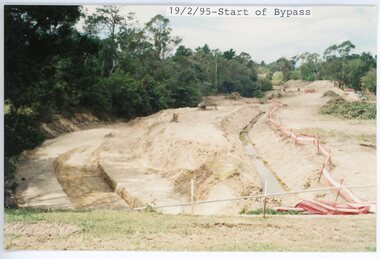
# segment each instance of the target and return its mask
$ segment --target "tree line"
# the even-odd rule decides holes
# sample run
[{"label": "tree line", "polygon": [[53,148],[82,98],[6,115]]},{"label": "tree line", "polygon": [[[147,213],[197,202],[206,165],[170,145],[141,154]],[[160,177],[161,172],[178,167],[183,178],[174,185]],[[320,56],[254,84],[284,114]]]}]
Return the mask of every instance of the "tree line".
[{"label": "tree line", "polygon": [[[9,157],[18,154],[23,150],[32,148],[46,139],[39,129],[40,123],[51,120],[51,114],[69,115],[79,110],[84,109],[100,115],[107,114],[128,119],[151,114],[165,108],[173,108],[197,105],[203,96],[212,94],[237,92],[246,97],[261,97],[265,91],[272,89],[270,80],[257,78],[257,65],[248,53],[237,53],[232,49],[224,51],[212,49],[206,44],[195,49],[191,49],[181,44],[181,38],[173,34],[169,20],[161,15],[157,15],[141,27],[132,12],[124,16],[118,7],[108,6],[97,8],[94,14],[86,14],[81,6],[5,6],[4,14],[5,28],[4,38],[5,56],[5,156]],[[80,31],[75,27],[80,18],[84,19],[84,31]]]},{"label": "tree line", "polygon": [[364,52],[359,55],[351,52],[355,49],[355,45],[350,41],[345,41],[340,44],[335,44],[327,48],[324,52],[322,56],[317,53],[312,53],[306,52],[295,56],[290,59],[285,58],[281,58],[274,62],[267,65],[264,63],[260,64],[267,69],[266,77],[272,79],[273,73],[279,70],[282,74],[283,80],[285,82],[291,79],[295,80],[300,79],[307,81],[323,80],[325,79],[335,81],[337,86],[341,88],[352,88],[356,90],[367,90],[376,94],[376,68],[377,64],[376,59],[377,57],[368,52]]}]

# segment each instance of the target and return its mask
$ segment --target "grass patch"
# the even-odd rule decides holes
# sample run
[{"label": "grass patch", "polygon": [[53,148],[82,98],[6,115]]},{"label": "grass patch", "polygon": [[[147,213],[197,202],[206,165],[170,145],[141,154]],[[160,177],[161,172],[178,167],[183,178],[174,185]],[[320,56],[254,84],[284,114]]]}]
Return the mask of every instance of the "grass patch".
[{"label": "grass patch", "polygon": [[327,114],[336,116],[341,118],[348,119],[360,119],[365,120],[372,119],[376,119],[376,105],[372,103],[360,102],[348,102],[343,99],[339,97],[337,98],[333,98],[327,102],[327,104],[323,106],[320,110],[322,114]]},{"label": "grass patch", "polygon": [[[376,217],[328,218],[311,218],[307,216],[291,217],[268,217],[264,219],[260,217],[170,215],[156,213],[149,213],[124,210],[87,210],[83,211],[65,210],[47,210],[5,209],[5,220],[4,245],[5,249],[22,250],[116,250],[143,251],[290,251],[374,251],[376,246]],[[45,224],[56,224],[57,228],[48,229],[51,236],[41,228]],[[307,228],[312,228],[317,232],[327,233],[322,237],[309,232]],[[325,228],[338,228],[340,231],[325,232]],[[262,212],[258,210],[247,213],[253,215],[258,215]],[[74,232],[65,231],[67,227],[79,229]],[[272,210],[268,210],[267,215],[278,215]],[[352,228],[353,223],[359,227]],[[292,233],[302,233],[299,235],[292,235]],[[351,240],[362,240],[357,242]],[[292,238],[283,238],[288,236]]]},{"label": "grass patch", "polygon": [[376,252],[376,246],[370,246],[366,247],[366,250],[370,252]]},{"label": "grass patch", "polygon": [[[296,211],[287,211],[281,212],[271,209],[267,209],[266,211],[266,215],[297,215],[301,214],[300,212]],[[240,212],[240,214],[253,215],[263,215],[263,209],[249,210],[248,210],[245,208],[243,208]]]},{"label": "grass patch", "polygon": [[45,210],[39,209],[34,210],[26,209],[5,209],[5,217],[6,221],[11,222],[28,222],[26,223],[38,222],[44,220],[44,218],[42,214]]},{"label": "grass patch", "polygon": [[376,145],[376,134],[360,134],[356,136],[359,141],[367,142],[372,144],[375,145]]},{"label": "grass patch", "polygon": [[332,130],[328,130],[319,128],[304,128],[297,131],[300,133],[314,134],[320,137],[322,142],[326,144],[326,139],[331,137],[343,142],[343,141],[350,140],[356,140],[360,142],[364,142],[369,143],[373,145],[376,145],[376,134],[354,134],[343,131]]},{"label": "grass patch", "polygon": [[272,84],[275,85],[279,85],[283,83],[283,76],[281,72],[278,71],[274,73],[272,79]]}]

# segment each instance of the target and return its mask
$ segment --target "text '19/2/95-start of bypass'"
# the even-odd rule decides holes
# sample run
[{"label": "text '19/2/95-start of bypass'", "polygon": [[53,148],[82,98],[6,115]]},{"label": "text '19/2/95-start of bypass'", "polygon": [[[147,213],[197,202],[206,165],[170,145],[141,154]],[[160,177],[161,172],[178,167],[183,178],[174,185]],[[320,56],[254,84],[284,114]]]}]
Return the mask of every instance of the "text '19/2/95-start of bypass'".
[{"label": "text '19/2/95-start of bypass'", "polygon": [[240,6],[226,6],[222,7],[214,6],[167,6],[167,14],[171,16],[183,16],[224,17],[258,17],[281,18],[295,18],[312,17],[312,7],[260,7],[248,6],[244,7]]}]

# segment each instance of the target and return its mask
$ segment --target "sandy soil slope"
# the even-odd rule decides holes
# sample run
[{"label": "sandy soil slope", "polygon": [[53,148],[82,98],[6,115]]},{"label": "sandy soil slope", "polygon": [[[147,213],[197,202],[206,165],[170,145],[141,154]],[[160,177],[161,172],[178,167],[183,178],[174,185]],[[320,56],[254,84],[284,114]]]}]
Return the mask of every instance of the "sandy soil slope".
[{"label": "sandy soil slope", "polygon": [[[17,190],[20,206],[29,207],[78,208],[122,208],[188,202],[190,198],[190,179],[195,178],[196,199],[229,198],[258,192],[261,187],[260,181],[250,160],[245,154],[239,138],[240,131],[254,117],[260,112],[253,100],[244,99],[237,101],[226,100],[222,97],[215,97],[219,105],[217,110],[200,111],[195,108],[188,108],[165,110],[144,118],[139,118],[127,123],[122,123],[70,133],[47,141],[37,149],[24,156],[18,167],[17,174],[20,184]],[[220,213],[227,214],[236,214],[247,202],[227,202],[221,204],[197,206],[195,213],[204,214]],[[189,212],[187,207],[175,207],[160,210],[169,213]],[[175,123],[170,122],[173,113],[179,114],[179,122]]]},{"label": "sandy soil slope", "polygon": [[[285,105],[275,115],[278,121],[295,131],[321,135],[322,144],[331,149],[333,156],[333,162],[335,166],[332,172],[333,177],[339,181],[343,178],[345,184],[350,186],[361,185],[368,185],[376,183],[376,148],[359,145],[369,139],[375,139],[376,133],[376,120],[343,120],[335,117],[320,114],[319,110],[331,97],[322,97],[326,91],[332,90],[343,97],[352,100],[352,96],[345,95],[343,91],[334,87],[330,81],[318,81],[309,84],[292,82],[291,87],[288,87],[288,91],[294,91],[294,97],[280,99]],[[297,146],[277,133],[262,119],[255,125],[250,136],[258,151],[290,190],[325,187],[323,183],[317,183],[319,169],[323,163],[322,157],[317,157],[315,148],[308,146]],[[376,187],[366,189],[355,189],[354,192],[364,199],[371,201],[376,200]],[[306,195],[306,198],[323,197],[331,199],[335,198],[328,193],[323,192]],[[305,89],[315,89],[316,93],[305,93]]]}]

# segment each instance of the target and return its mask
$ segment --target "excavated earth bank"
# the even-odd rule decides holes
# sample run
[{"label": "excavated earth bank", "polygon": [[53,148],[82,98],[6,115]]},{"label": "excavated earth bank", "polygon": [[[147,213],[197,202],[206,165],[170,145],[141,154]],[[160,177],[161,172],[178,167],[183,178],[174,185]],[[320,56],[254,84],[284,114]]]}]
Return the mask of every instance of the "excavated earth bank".
[{"label": "excavated earth bank", "polygon": [[[261,191],[261,181],[249,158],[245,153],[239,135],[242,129],[260,112],[254,100],[242,99],[237,101],[214,97],[219,106],[217,110],[210,109],[203,111],[192,108],[165,110],[144,118],[138,118],[128,123],[121,123],[69,133],[44,142],[40,147],[24,154],[18,166],[17,177],[19,184],[17,191],[19,206],[26,207],[67,208],[92,208],[125,209],[151,205],[163,205],[187,202],[190,200],[190,180],[195,179],[195,199],[221,199],[253,194]],[[256,201],[236,201],[195,206],[195,214],[236,214],[245,206],[254,206]],[[178,207],[163,208],[159,210],[168,213],[190,213],[190,207]],[[170,123],[173,113],[179,114],[179,122]]]}]

